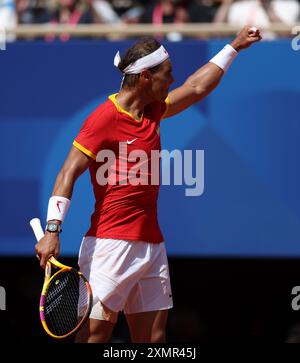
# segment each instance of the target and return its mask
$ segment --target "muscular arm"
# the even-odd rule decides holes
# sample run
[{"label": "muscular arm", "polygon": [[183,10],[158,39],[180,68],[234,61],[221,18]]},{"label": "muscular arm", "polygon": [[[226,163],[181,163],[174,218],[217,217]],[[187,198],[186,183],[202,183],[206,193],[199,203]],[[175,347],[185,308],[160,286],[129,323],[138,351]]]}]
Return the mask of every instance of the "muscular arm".
[{"label": "muscular arm", "polygon": [[197,71],[188,78],[183,85],[175,89],[169,93],[168,98],[169,103],[168,110],[164,118],[170,117],[184,110],[193,104],[201,100],[207,96],[211,91],[216,88],[220,81],[224,73],[219,67],[212,63],[207,63]]},{"label": "muscular arm", "polygon": [[68,156],[64,163],[62,168],[57,176],[52,195],[61,196],[66,198],[71,199],[74,186],[77,179],[88,167],[90,163],[91,159],[86,155],[77,149],[73,145]]},{"label": "muscular arm", "polygon": [[[77,149],[73,146],[71,149],[69,154],[62,168],[57,176],[52,195],[61,196],[66,198],[71,199],[72,194],[75,183],[77,179],[88,167],[92,159]],[[59,234],[57,233],[51,233],[46,231],[44,237],[37,243],[35,247],[36,253],[40,260],[40,267],[45,268],[47,261],[52,254],[56,258],[59,254],[60,249]],[[54,221],[59,223],[61,221]]]},{"label": "muscular arm", "polygon": [[[199,69],[186,80],[183,85],[170,92],[168,96],[169,104],[164,118],[170,117],[184,110],[193,104],[203,99],[215,89],[219,83],[224,73],[223,70],[213,63],[209,62]],[[262,39],[258,30],[256,33],[252,32],[250,27],[245,27],[232,42],[231,46],[238,52],[243,49],[247,48],[252,44]]]}]

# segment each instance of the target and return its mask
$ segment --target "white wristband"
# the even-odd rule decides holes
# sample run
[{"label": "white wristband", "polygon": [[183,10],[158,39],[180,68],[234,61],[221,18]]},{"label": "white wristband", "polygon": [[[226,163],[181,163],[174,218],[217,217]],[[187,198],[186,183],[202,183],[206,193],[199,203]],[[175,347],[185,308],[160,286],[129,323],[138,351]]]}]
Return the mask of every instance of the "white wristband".
[{"label": "white wristband", "polygon": [[58,196],[52,196],[49,200],[48,206],[47,221],[47,222],[51,220],[58,220],[62,222],[63,222],[66,215],[69,207],[70,205],[70,200],[64,197]]},{"label": "white wristband", "polygon": [[238,53],[231,45],[227,44],[217,55],[210,60],[210,62],[215,64],[226,72]]}]

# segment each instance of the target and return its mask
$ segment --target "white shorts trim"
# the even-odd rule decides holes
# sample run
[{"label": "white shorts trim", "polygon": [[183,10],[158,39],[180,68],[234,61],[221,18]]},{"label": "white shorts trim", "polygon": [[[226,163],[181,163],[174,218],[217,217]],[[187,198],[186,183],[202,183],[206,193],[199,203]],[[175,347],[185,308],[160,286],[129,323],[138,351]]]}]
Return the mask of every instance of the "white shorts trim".
[{"label": "white shorts trim", "polygon": [[[78,263],[81,271],[89,281],[93,290],[94,306],[100,301],[113,312],[123,311],[127,314],[142,312],[168,309],[173,307],[172,294],[171,290],[168,263],[164,242],[156,244],[139,241],[131,241],[111,239],[102,239],[94,237],[84,237],[81,244]],[[93,319],[95,315],[92,309]]]}]

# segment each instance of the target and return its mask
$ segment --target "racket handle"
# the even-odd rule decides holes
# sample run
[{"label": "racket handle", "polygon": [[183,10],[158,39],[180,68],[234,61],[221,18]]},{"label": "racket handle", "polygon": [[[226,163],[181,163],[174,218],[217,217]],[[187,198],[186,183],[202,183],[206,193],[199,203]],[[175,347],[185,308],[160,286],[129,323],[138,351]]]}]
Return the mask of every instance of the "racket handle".
[{"label": "racket handle", "polygon": [[30,220],[30,224],[37,240],[38,242],[43,236],[44,238],[44,232],[42,228],[40,219],[38,218],[32,218],[34,219]]}]

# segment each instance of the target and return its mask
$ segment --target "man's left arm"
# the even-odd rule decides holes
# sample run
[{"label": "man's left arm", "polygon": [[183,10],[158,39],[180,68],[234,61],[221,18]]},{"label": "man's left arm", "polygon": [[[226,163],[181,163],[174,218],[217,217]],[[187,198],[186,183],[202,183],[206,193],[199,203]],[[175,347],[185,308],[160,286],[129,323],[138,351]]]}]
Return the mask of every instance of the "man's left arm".
[{"label": "man's left arm", "polygon": [[209,62],[202,67],[189,77],[182,86],[179,87],[170,92],[168,96],[168,108],[163,118],[168,118],[184,110],[193,104],[203,99],[217,87],[224,73],[240,50],[247,48],[256,42],[261,40],[260,32],[257,29],[249,27],[245,27],[230,44],[230,46],[228,45]]}]

